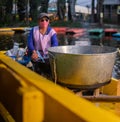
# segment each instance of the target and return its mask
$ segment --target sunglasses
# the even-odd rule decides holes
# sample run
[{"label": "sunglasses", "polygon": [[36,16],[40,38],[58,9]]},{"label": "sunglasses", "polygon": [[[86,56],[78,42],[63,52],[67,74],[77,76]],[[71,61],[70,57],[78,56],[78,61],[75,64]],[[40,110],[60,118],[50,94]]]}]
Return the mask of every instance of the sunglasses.
[{"label": "sunglasses", "polygon": [[50,20],[46,19],[41,19],[40,22],[44,22],[44,21],[48,22]]}]

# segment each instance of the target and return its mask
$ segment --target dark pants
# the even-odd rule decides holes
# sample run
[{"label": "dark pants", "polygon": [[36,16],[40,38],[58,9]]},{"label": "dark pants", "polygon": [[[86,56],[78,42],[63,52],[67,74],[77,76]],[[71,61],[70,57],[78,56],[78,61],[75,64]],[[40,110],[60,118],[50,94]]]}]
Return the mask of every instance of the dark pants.
[{"label": "dark pants", "polygon": [[32,61],[34,69],[34,71],[42,75],[44,75],[48,77],[51,77],[51,71],[49,59],[45,59],[45,63],[41,62],[42,61],[38,61],[36,62]]}]

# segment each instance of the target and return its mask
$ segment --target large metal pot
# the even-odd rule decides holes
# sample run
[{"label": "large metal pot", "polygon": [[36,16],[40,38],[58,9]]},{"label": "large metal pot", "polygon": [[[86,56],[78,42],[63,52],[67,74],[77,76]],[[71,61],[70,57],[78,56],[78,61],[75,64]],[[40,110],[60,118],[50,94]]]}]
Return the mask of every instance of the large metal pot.
[{"label": "large metal pot", "polygon": [[68,87],[77,88],[75,87],[84,88],[92,88],[93,86],[97,87],[101,85],[110,81],[112,74],[112,72],[116,57],[117,49],[112,47],[102,46],[82,46],[77,45],[73,46],[66,46],[50,47],[48,50],[49,57],[50,59],[50,63],[52,71],[52,75],[56,82],[60,82],[59,83]]}]

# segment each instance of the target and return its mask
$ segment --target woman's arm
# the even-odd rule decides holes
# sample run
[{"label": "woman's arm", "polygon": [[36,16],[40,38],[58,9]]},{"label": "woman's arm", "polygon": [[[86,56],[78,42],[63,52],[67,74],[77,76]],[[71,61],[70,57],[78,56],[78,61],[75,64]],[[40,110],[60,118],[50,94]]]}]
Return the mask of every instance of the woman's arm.
[{"label": "woman's arm", "polygon": [[31,55],[32,60],[36,60],[38,57],[38,55],[36,51],[35,50],[34,45],[33,32],[33,28],[30,32],[29,36],[28,37],[28,42],[27,46],[28,44],[28,49]]},{"label": "woman's arm", "polygon": [[28,49],[31,53],[32,52],[35,50],[34,46],[33,33],[33,28],[30,32],[30,34],[28,36],[28,43],[27,41]]},{"label": "woman's arm", "polygon": [[56,33],[51,37],[51,46],[53,47],[54,46],[58,46],[58,41]]}]

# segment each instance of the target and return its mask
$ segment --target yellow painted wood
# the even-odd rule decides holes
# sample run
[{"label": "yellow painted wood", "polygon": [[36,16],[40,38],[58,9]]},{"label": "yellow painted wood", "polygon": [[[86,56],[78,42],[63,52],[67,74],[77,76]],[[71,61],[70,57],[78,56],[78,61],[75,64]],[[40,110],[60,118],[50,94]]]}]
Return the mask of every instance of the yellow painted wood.
[{"label": "yellow painted wood", "polygon": [[[19,88],[19,95],[21,95],[22,101],[22,122],[43,122],[44,118],[44,98],[42,93],[38,91],[34,88],[33,87],[31,88],[26,89],[22,88]],[[17,122],[21,122],[18,120],[20,120],[19,113],[18,115]]]},{"label": "yellow painted wood", "polygon": [[24,31],[25,29],[25,27],[15,27],[10,29],[13,29],[11,30],[18,31]]},{"label": "yellow painted wood", "polygon": [[4,51],[0,51],[0,53],[5,54],[6,53],[5,49]]},{"label": "yellow painted wood", "polygon": [[0,31],[0,35],[2,35],[13,36],[15,32],[16,31]]},{"label": "yellow painted wood", "polygon": [[[65,89],[58,85],[56,85],[52,82],[41,76],[35,73],[21,65],[14,61],[8,57],[7,57],[2,54],[0,54],[0,63],[5,65],[8,69],[12,70],[12,72],[18,75],[22,79],[24,79],[25,83],[29,85],[30,86],[35,87],[40,93],[41,91],[44,97],[44,121],[49,122],[85,122],[83,121],[92,122],[118,122],[120,121],[120,117],[119,117],[114,114],[103,109],[101,109],[95,106],[93,103],[89,102],[88,101],[78,97],[74,94]],[[36,103],[37,102],[33,103],[36,104]]]},{"label": "yellow painted wood", "polygon": [[0,32],[3,31],[11,31],[13,29],[9,28],[0,28]]},{"label": "yellow painted wood", "polygon": [[13,31],[18,32],[24,32],[28,30],[31,30],[27,27],[14,27],[16,28],[11,28]]},{"label": "yellow painted wood", "polygon": [[6,109],[0,101],[0,114],[3,118],[5,122],[15,122],[15,121],[8,111]]},{"label": "yellow painted wood", "polygon": [[10,69],[6,68],[8,67],[3,64],[0,64],[0,99],[4,104],[7,109],[14,118],[16,122],[42,122],[44,117],[44,99],[42,93],[34,88],[28,84],[27,85],[24,81],[24,78],[22,78],[19,76],[14,72]]},{"label": "yellow painted wood", "polygon": [[102,90],[103,94],[114,95],[118,95],[119,97],[120,93],[120,81],[114,78],[112,78],[111,81],[111,83],[106,85],[102,87]]},{"label": "yellow painted wood", "polygon": [[[118,80],[114,78],[112,78],[111,81],[111,83],[107,85],[102,87],[101,92],[102,90],[103,94],[111,95],[120,96],[120,80]],[[112,112],[119,116],[120,116],[120,103],[113,102],[109,103],[111,102],[100,102],[98,103],[99,107],[100,107],[107,110]]]},{"label": "yellow painted wood", "polygon": [[10,36],[14,35],[15,31],[12,30],[12,28],[0,28],[0,35],[5,35]]},{"label": "yellow painted wood", "polygon": [[94,104],[101,108],[111,112],[119,116],[120,116],[120,103],[110,102],[96,102],[98,103],[94,102]]}]

